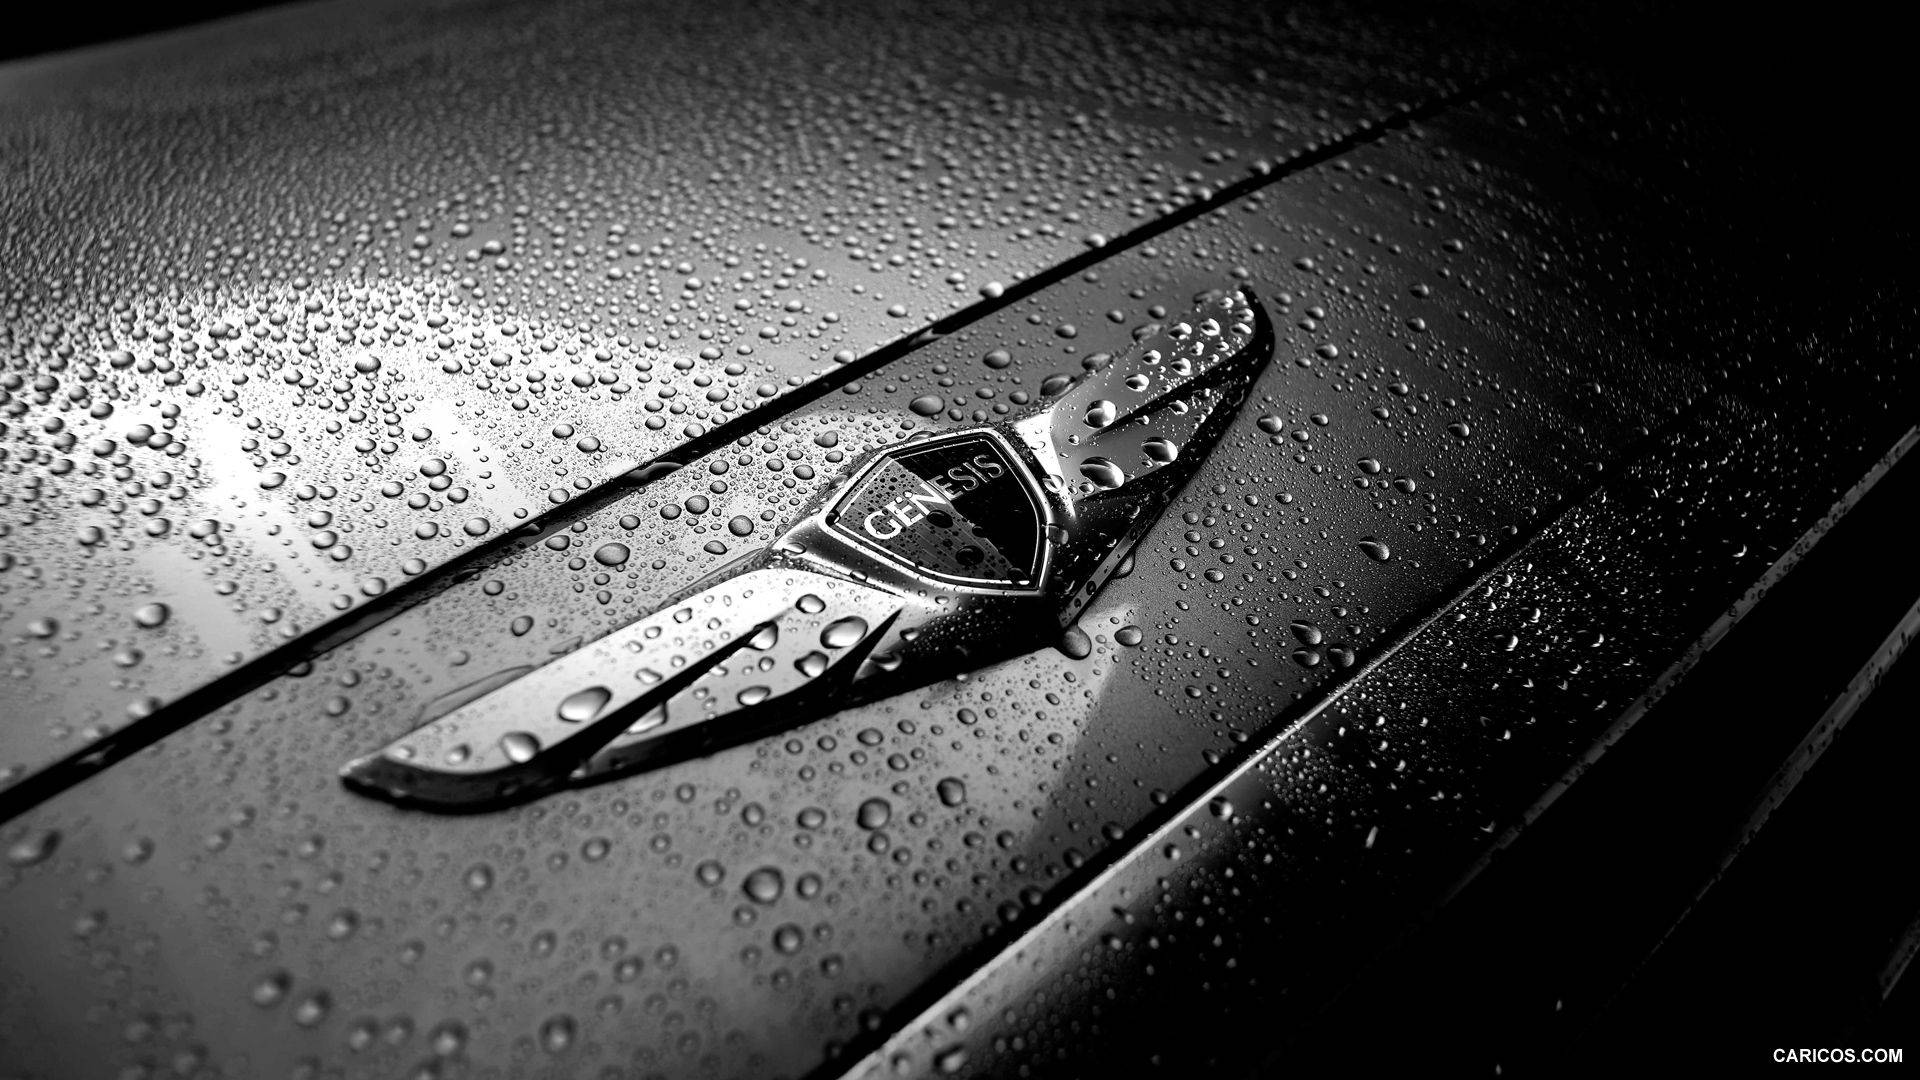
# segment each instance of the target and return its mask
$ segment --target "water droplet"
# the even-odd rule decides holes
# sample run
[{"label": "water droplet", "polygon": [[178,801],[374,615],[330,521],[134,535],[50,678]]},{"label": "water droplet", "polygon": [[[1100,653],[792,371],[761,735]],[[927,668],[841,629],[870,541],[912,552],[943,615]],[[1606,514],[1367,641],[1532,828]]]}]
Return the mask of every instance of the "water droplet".
[{"label": "water droplet", "polygon": [[596,717],[612,696],[610,689],[604,686],[593,686],[576,691],[565,698],[558,707],[557,714],[561,720],[574,723],[583,723]]},{"label": "water droplet", "polygon": [[952,777],[947,777],[938,781],[936,785],[936,794],[943,805],[950,807],[957,807],[966,801],[966,787],[962,780]]},{"label": "water droplet", "polygon": [[134,621],[140,626],[146,628],[158,628],[166,623],[170,615],[170,608],[166,603],[154,602],[143,605],[135,610],[133,614]]},{"label": "water droplet", "polygon": [[750,536],[754,530],[754,522],[745,515],[738,515],[731,518],[728,524],[729,531],[734,535],[740,537]]},{"label": "water droplet", "polygon": [[352,936],[359,929],[360,917],[354,910],[342,909],[334,914],[330,920],[326,929],[327,937],[333,940],[343,940]]},{"label": "water droplet", "polygon": [[549,1019],[542,1024],[540,1031],[540,1041],[542,1046],[548,1053],[559,1054],[570,1048],[576,1036],[576,1023],[570,1016],[563,1014]]},{"label": "water droplet", "polygon": [[824,653],[817,651],[810,651],[795,661],[796,668],[805,676],[809,678],[817,677],[825,671],[829,665],[829,659]]},{"label": "water droplet", "polygon": [[315,1027],[324,1021],[331,1008],[332,1000],[329,994],[324,991],[313,991],[295,1005],[292,1015],[295,1023],[303,1027]]},{"label": "water droplet", "polygon": [[868,623],[860,616],[848,616],[831,623],[823,629],[820,635],[821,644],[832,649],[846,648],[862,640],[868,634]]},{"label": "water droplet", "polygon": [[856,822],[860,828],[870,831],[884,827],[891,818],[892,806],[885,798],[874,797],[863,801],[856,811]]},{"label": "water droplet", "polygon": [[542,745],[536,737],[526,732],[516,731],[502,736],[500,742],[501,749],[510,761],[517,764],[529,762],[538,755]]},{"label": "water droplet", "polygon": [[7,847],[6,857],[8,864],[15,867],[24,867],[41,863],[51,856],[58,847],[62,835],[58,831],[50,829],[29,831]]},{"label": "water droplet", "polygon": [[1125,481],[1125,474],[1119,466],[1106,457],[1095,456],[1088,459],[1080,465],[1080,471],[1100,488],[1110,490],[1120,487]]},{"label": "water droplet", "polygon": [[773,937],[773,945],[777,952],[788,955],[798,952],[804,943],[804,933],[798,925],[789,923],[782,925],[775,930]]},{"label": "water droplet", "polygon": [[1387,545],[1373,538],[1369,537],[1359,541],[1358,545],[1361,551],[1376,562],[1385,562],[1391,559],[1391,550]]},{"label": "water droplet", "polygon": [[1168,463],[1174,461],[1178,457],[1179,449],[1178,445],[1168,439],[1160,437],[1153,437],[1144,441],[1141,448],[1146,457],[1153,461],[1161,463]]},{"label": "water droplet", "polygon": [[1106,399],[1097,399],[1089,405],[1084,420],[1087,426],[1097,429],[1102,429],[1111,425],[1118,418],[1119,408],[1113,401]]},{"label": "water droplet", "polygon": [[465,1026],[455,1021],[445,1021],[434,1028],[429,1037],[429,1045],[435,1055],[442,1058],[452,1058],[462,1053],[468,1038],[468,1032]]},{"label": "water droplet", "polygon": [[763,866],[749,873],[743,881],[742,890],[748,898],[759,904],[770,905],[779,900],[784,891],[784,878],[779,870],[770,866]]},{"label": "water droplet", "polygon": [[291,976],[283,971],[275,971],[265,975],[255,982],[249,993],[250,1000],[257,1006],[264,1008],[276,1005],[284,999],[291,987]]},{"label": "water droplet", "polygon": [[1077,625],[1070,625],[1064,629],[1057,643],[1057,647],[1060,652],[1072,659],[1079,660],[1087,658],[1092,652],[1093,644],[1089,635]]},{"label": "water droplet", "polygon": [[1115,632],[1115,640],[1121,645],[1127,647],[1134,647],[1139,645],[1143,639],[1143,631],[1137,625],[1126,625]]},{"label": "water droplet", "polygon": [[809,593],[801,595],[796,602],[797,610],[807,614],[816,614],[824,610],[825,602],[815,594]]},{"label": "water droplet", "polygon": [[594,556],[595,561],[604,566],[615,567],[622,565],[630,558],[631,552],[628,546],[619,542],[609,542],[604,544],[595,551]]},{"label": "water droplet", "polygon": [[916,397],[909,402],[909,409],[915,414],[926,417],[933,417],[939,415],[945,407],[944,399],[937,395],[928,394]]}]

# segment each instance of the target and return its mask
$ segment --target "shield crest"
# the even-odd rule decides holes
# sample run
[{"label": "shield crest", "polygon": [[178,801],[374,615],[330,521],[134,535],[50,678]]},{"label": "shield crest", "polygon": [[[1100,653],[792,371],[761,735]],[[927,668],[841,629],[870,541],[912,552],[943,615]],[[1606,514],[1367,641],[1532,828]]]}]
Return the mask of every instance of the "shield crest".
[{"label": "shield crest", "polygon": [[867,551],[944,584],[1000,591],[1036,591],[1043,581],[1048,546],[1045,541],[1046,507],[1030,476],[1003,440],[988,432],[966,432],[913,443],[885,453],[875,459],[827,514],[827,527]]}]

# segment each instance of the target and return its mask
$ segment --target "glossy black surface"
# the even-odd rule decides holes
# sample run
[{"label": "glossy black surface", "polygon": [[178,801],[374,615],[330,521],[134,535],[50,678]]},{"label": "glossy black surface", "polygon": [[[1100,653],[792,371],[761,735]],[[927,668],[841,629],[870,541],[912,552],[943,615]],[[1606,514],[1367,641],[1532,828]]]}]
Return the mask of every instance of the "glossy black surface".
[{"label": "glossy black surface", "polygon": [[[605,7],[316,5],[142,45],[0,68],[0,131],[33,152],[0,174],[7,524],[0,550],[1,746],[10,769],[0,909],[0,1047],[24,1075],[763,1075],[1124,1071],[1151,1061],[1257,1070],[1364,964],[1421,919],[1671,685],[1913,427],[1911,300],[1897,242],[1862,259],[1834,238],[1846,202],[1689,98],[1458,11],[1204,9],[1120,4],[1110,8]],[[646,727],[570,772],[595,783],[483,814],[423,815],[344,789],[338,767],[513,687],[612,667],[593,652],[736,573],[889,449],[1009,424],[1056,378],[1096,370],[1224,282],[1244,284],[1273,316],[1273,359],[1172,501],[1079,578],[1105,586],[1003,629],[985,666],[929,653],[941,674],[772,736],[648,757]],[[853,607],[871,632],[902,606],[897,594],[848,580],[842,610],[807,612],[776,587],[782,636],[819,641]],[[756,636],[722,661],[744,692]]]}]

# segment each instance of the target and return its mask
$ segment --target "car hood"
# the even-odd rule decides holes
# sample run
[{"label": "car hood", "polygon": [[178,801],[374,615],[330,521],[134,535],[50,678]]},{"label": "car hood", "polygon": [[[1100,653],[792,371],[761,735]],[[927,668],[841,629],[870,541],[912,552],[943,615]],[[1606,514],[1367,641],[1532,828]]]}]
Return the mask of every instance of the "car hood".
[{"label": "car hood", "polygon": [[[1258,936],[1288,954],[1258,978],[1274,1028],[1305,1024],[1348,968],[1409,922],[1658,685],[1660,679],[1911,427],[1902,301],[1881,267],[1756,231],[1741,192],[1769,191],[1767,162],[1643,88],[1493,33],[1477,18],[1324,7],[1315,12],[721,5],[670,13],[599,6],[321,4],[6,70],[8,155],[5,624],[6,803],[0,957],[39,978],[0,986],[14,1060],[46,1072],[120,1067],[445,1075],[932,1073],[1046,1068],[1023,1048],[1135,1047],[1122,1032],[1068,1038],[1116,987],[1082,975],[1178,949],[1230,969],[1212,930],[1228,907],[1258,905]],[[873,447],[991,420],[1214,290],[1246,285],[1272,314],[1275,350],[1229,432],[1059,643],[721,752],[493,813],[447,816],[398,808],[344,789],[338,767],[657,608],[772,536]],[[1210,847],[1242,863],[1168,882]]]}]

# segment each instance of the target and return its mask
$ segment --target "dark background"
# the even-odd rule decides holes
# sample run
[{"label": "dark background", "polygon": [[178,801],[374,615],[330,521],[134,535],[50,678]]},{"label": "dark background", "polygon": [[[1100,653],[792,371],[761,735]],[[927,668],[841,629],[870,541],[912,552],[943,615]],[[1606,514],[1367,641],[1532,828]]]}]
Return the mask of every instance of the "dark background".
[{"label": "dark background", "polygon": [[76,5],[41,6],[30,18],[15,19],[5,35],[0,35],[0,59],[10,59],[60,51],[178,27],[278,5],[251,0],[192,0],[183,3],[129,4],[111,8]]},{"label": "dark background", "polygon": [[[1901,111],[1911,102],[1910,41],[1900,5],[1843,2],[1817,6],[1704,4],[1690,5],[1563,3],[1532,4],[1519,0],[1459,0],[1435,5],[1383,0],[1382,9],[1452,10],[1489,33],[1506,35],[1544,57],[1564,56],[1637,71],[1653,80],[1680,84],[1693,100],[1764,145],[1774,146],[1801,171],[1810,156],[1833,161],[1825,180],[1875,193],[1894,194],[1890,143],[1902,126]],[[87,5],[42,5],[31,19],[15,19],[0,38],[0,62],[88,46],[285,5],[249,0],[185,0],[181,2],[101,8]]]}]

